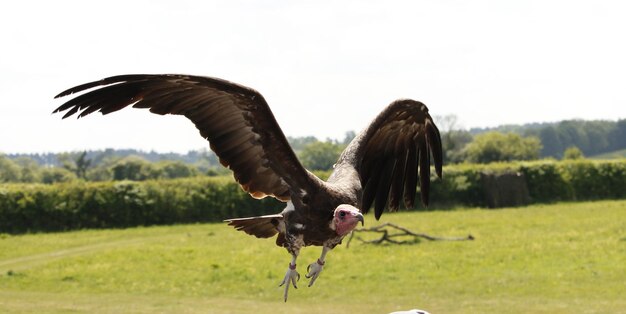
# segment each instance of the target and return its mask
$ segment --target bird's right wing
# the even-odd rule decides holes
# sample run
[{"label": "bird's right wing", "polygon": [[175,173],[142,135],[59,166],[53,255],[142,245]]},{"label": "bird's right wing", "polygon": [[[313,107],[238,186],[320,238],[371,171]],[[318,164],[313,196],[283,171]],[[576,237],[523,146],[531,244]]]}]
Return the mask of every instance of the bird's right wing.
[{"label": "bird's right wing", "polygon": [[66,112],[63,119],[77,113],[79,118],[96,111],[106,114],[117,111],[129,105],[138,108],[149,108],[152,113],[183,115],[193,122],[200,132],[201,136],[208,140],[212,149],[218,156],[222,164],[233,171],[236,180],[244,190],[256,198],[271,196],[283,201],[290,200],[290,191],[306,191],[315,178],[301,165],[286,139],[263,96],[253,89],[217,78],[170,74],[164,75],[151,75],[140,74],[116,76],[70,88],[56,96],[56,98],[88,90],[93,89],[68,101],[59,107],[54,112]]}]

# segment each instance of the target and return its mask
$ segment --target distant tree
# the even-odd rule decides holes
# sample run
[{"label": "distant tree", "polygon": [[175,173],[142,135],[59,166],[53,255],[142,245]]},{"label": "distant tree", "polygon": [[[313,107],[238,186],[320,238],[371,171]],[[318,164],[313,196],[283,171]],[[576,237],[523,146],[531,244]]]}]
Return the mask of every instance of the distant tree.
[{"label": "distant tree", "polygon": [[79,155],[75,160],[76,172],[77,177],[85,179],[87,171],[91,164],[91,160],[87,158],[87,152],[85,151]]},{"label": "distant tree", "polygon": [[51,167],[47,168],[43,168],[41,172],[41,182],[49,184],[60,182],[66,182],[74,180],[78,177],[74,173],[64,168],[58,167]]},{"label": "distant tree", "polygon": [[206,172],[210,169],[218,167],[221,167],[218,160],[216,155],[211,151],[207,149],[199,149],[201,150],[189,151],[187,154],[185,162],[193,165],[197,169],[201,172]]},{"label": "distant tree", "polygon": [[63,168],[64,168],[75,173],[78,178],[87,179],[87,169],[92,165],[92,160],[87,158],[87,151],[83,151],[82,153],[65,153],[59,154],[57,158],[61,163]]},{"label": "distant tree", "polygon": [[62,167],[70,171],[74,172],[74,162],[72,153],[66,152],[62,152],[64,153],[58,153],[57,158],[60,163]]},{"label": "distant tree", "polygon": [[590,156],[626,148],[626,121],[620,120],[616,122],[603,120],[565,120],[554,123],[533,123],[521,125],[504,125],[493,128],[474,128],[469,131],[474,135],[481,134],[490,131],[497,131],[505,133],[510,132],[520,134],[525,137],[532,136],[539,137],[543,146],[540,157],[549,157],[562,158],[564,150],[568,147],[573,146],[577,147],[582,151],[584,155]]},{"label": "distant tree", "polygon": [[465,157],[464,154],[464,148],[473,140],[473,136],[467,131],[463,130],[453,130],[442,134],[442,148],[443,152],[444,164],[455,163],[463,162]]},{"label": "distant tree", "polygon": [[560,155],[564,150],[564,146],[555,127],[551,126],[546,127],[541,129],[538,135],[541,141],[542,145],[541,156],[545,157],[549,156],[556,157]]},{"label": "distant tree", "polygon": [[288,136],[287,139],[290,145],[294,151],[298,152],[302,150],[306,146],[311,143],[318,142],[317,138],[313,136],[301,137],[294,137]]},{"label": "distant tree", "polygon": [[609,135],[608,135],[610,143],[610,150],[615,150],[626,149],[626,119],[622,119],[617,121],[615,127],[611,131]]},{"label": "distant tree", "polygon": [[94,167],[88,172],[87,176],[87,180],[90,181],[108,181],[113,180],[113,178],[112,169],[113,165],[100,165],[96,167]]},{"label": "distant tree", "polygon": [[610,150],[610,134],[613,129],[615,129],[615,123],[607,121],[583,121],[582,126],[583,130],[582,131],[586,133],[586,137],[588,141],[588,145],[586,154],[591,155],[599,154]]},{"label": "distant tree", "polygon": [[122,158],[122,156],[118,154],[115,149],[110,148],[108,148],[103,151],[94,152],[94,156],[92,159],[92,166],[97,167],[99,167],[105,165],[110,165],[114,163],[116,161]]},{"label": "distant tree", "polygon": [[347,146],[356,136],[356,132],[351,130],[346,132],[344,138],[342,142],[342,144]]},{"label": "distant tree", "polygon": [[473,137],[470,132],[461,129],[458,123],[458,119],[456,115],[447,115],[443,116],[435,116],[434,119],[437,124],[441,134],[443,155],[444,164],[455,163],[462,162],[464,158],[463,154],[463,150],[467,144],[471,142]]},{"label": "distant tree", "polygon": [[160,177],[162,173],[150,162],[140,157],[131,155],[120,160],[113,165],[111,169],[113,180],[126,180],[141,181],[151,179],[156,179]]},{"label": "distant tree", "polygon": [[21,170],[19,166],[14,162],[10,159],[1,154],[0,155],[0,182],[19,182],[21,175]]},{"label": "distant tree", "polygon": [[299,155],[301,161],[304,166],[311,170],[327,170],[332,169],[332,167],[337,160],[342,150],[343,146],[329,141],[323,142],[316,142],[310,143],[303,148]]},{"label": "distant tree", "polygon": [[458,121],[458,116],[453,114],[448,114],[450,115],[445,115],[441,116],[437,115],[433,117],[436,124],[437,125],[440,132],[444,133],[448,132],[452,130],[456,130],[460,129]]},{"label": "distant tree", "polygon": [[564,160],[568,160],[583,159],[584,157],[583,153],[578,147],[574,146],[570,146],[565,150],[563,154],[563,158]]},{"label": "distant tree", "polygon": [[539,139],[535,137],[523,137],[518,134],[510,133],[504,134],[496,131],[480,134],[475,136],[473,141],[466,146],[465,152],[468,162],[485,163],[500,161],[525,160],[532,160],[538,158],[541,147],[541,143]]},{"label": "distant tree", "polygon": [[563,144],[564,144],[564,148],[571,146],[576,146],[583,151],[588,151],[589,147],[589,140],[587,134],[579,121],[573,120],[566,120],[558,123],[556,129]]},{"label": "distant tree", "polygon": [[157,167],[160,171],[162,173],[162,177],[168,179],[177,178],[190,177],[198,175],[198,171],[196,168],[181,161],[162,161],[157,163]]},{"label": "distant tree", "polygon": [[19,181],[24,182],[33,183],[42,181],[41,180],[40,167],[36,161],[28,157],[19,157],[14,160],[15,164],[20,168],[20,172]]}]

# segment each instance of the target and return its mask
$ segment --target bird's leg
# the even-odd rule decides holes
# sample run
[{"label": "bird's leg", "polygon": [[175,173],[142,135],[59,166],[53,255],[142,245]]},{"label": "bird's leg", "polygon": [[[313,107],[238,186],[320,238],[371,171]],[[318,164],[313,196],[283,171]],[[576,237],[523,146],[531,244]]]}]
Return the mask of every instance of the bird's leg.
[{"label": "bird's leg", "polygon": [[322,270],[325,263],[325,257],[327,253],[332,249],[326,246],[323,246],[322,252],[320,256],[317,260],[317,261],[309,265],[308,265],[307,269],[308,273],[304,276],[311,279],[307,287],[311,287],[314,283],[318,277]]},{"label": "bird's leg", "polygon": [[296,264],[297,254],[292,253],[292,258],[285,276],[279,287],[285,285],[284,292],[284,300],[286,303],[288,295],[288,291],[291,283],[297,290],[297,282],[300,278],[299,274],[296,270]]}]

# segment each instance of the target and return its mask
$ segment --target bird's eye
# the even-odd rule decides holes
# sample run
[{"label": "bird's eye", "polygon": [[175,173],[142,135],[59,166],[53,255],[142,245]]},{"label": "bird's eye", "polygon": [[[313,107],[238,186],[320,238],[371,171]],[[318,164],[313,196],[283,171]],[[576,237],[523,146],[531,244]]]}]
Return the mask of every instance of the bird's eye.
[{"label": "bird's eye", "polygon": [[347,214],[343,211],[341,211],[339,215],[341,216],[339,217],[343,217]]}]

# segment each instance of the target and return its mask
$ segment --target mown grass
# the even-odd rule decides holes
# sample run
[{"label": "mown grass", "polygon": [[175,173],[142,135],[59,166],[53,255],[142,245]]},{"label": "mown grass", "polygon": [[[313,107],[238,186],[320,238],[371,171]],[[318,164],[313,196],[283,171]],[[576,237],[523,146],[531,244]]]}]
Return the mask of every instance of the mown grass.
[{"label": "mown grass", "polygon": [[[7,313],[122,313],[349,313],[387,313],[394,310],[420,308],[436,313],[621,313],[626,311],[626,201],[604,201],[584,203],[566,203],[497,210],[474,209],[386,214],[381,220],[396,223],[413,230],[435,235],[456,236],[473,235],[477,240],[461,242],[422,242],[409,245],[366,245],[353,241],[349,249],[342,245],[330,253],[324,271],[314,287],[308,288],[303,277],[297,290],[292,289],[288,303],[283,303],[278,285],[286,269],[289,257],[285,251],[275,246],[272,240],[259,240],[235,231],[223,224],[205,224],[111,230],[91,230],[65,233],[0,236],[0,312]],[[300,273],[319,255],[319,248],[306,248],[298,262]],[[369,215],[365,226],[378,224]]]}]

